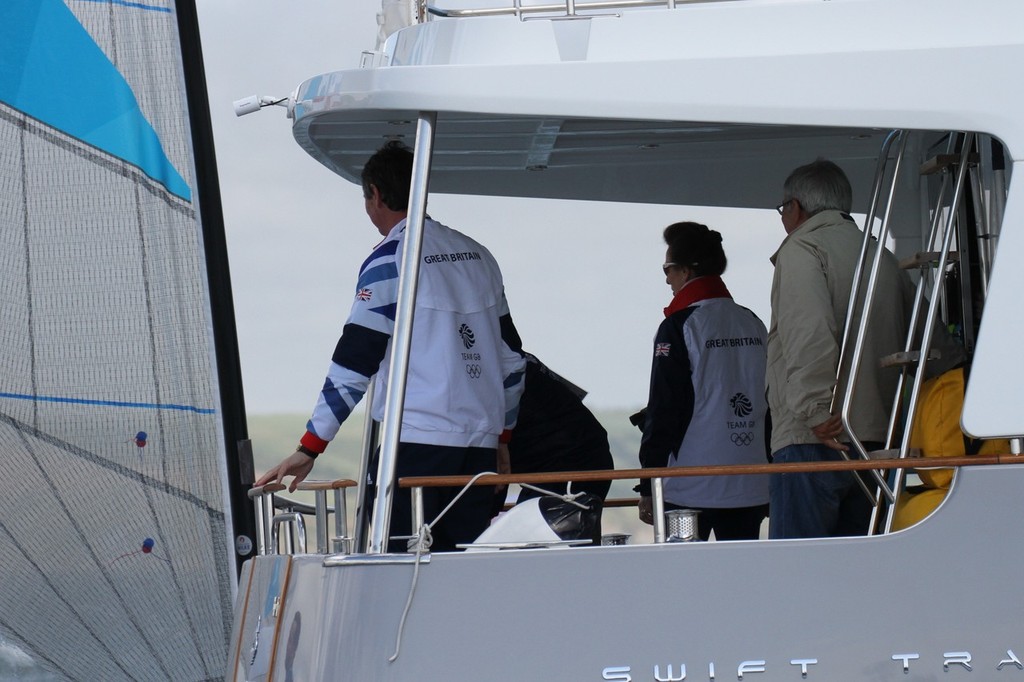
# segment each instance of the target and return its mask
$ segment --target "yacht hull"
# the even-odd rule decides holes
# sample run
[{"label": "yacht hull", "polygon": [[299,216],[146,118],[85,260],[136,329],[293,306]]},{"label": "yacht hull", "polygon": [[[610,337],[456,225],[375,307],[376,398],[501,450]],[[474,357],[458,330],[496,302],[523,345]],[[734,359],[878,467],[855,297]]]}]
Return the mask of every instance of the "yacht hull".
[{"label": "yacht hull", "polygon": [[[906,531],[875,537],[764,542],[696,543],[562,549],[537,549],[434,555],[421,565],[397,660],[390,663],[414,572],[413,564],[325,566],[323,555],[262,556],[247,563],[236,615],[234,679],[294,680],[759,680],[932,680],[944,677],[985,680],[1024,674],[1019,657],[1024,654],[1024,631],[1020,619],[1024,587],[1005,570],[1024,561],[1023,499],[1019,494],[1024,470],[1011,465],[961,470],[950,494],[932,517]],[[265,672],[253,669],[254,613],[278,597],[273,581],[249,579],[274,568],[288,577],[282,588],[273,652],[259,651],[255,659],[274,662]],[[259,639],[259,648],[271,646],[265,632]]]}]

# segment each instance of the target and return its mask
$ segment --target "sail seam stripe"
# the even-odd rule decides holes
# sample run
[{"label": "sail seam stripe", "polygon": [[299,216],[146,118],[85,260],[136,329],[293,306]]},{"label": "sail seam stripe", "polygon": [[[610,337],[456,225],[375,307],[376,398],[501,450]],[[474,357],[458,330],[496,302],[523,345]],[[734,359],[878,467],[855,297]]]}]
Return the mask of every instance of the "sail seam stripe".
[{"label": "sail seam stripe", "polygon": [[129,8],[166,13],[171,13],[171,8],[157,5],[151,5],[135,2],[130,2],[127,0],[76,0],[79,2],[88,2],[100,4],[105,4],[116,5]]},{"label": "sail seam stripe", "polygon": [[62,440],[48,433],[43,432],[8,415],[0,414],[0,421],[14,427],[19,433],[28,434],[67,453],[106,469],[122,477],[127,478],[182,500],[202,510],[210,517],[220,522],[224,522],[224,512],[212,507],[196,495],[171,485],[165,481],[158,480],[142,473],[111,461],[89,451]]},{"label": "sail seam stripe", "polygon": [[4,392],[0,392],[0,398],[74,404],[113,407],[182,411],[187,411],[205,415],[211,415],[216,413],[216,409],[179,404],[169,404],[123,401],[115,401],[96,399],[75,398],[56,396],[45,396]]},{"label": "sail seam stripe", "polygon": [[[14,121],[19,129],[19,150],[21,171],[22,193],[23,227],[23,240],[25,252],[25,267],[26,309],[29,351],[29,374],[33,393],[37,391],[36,376],[36,353],[34,327],[33,294],[32,277],[31,236],[29,213],[27,178],[27,164],[25,146],[25,136],[28,128],[26,117],[22,116]],[[37,405],[33,405],[33,424],[38,424]]]},{"label": "sail seam stripe", "polygon": [[161,184],[143,173],[138,167],[118,158],[110,156],[96,147],[84,141],[69,135],[17,109],[10,108],[0,101],[0,119],[17,125],[20,119],[4,110],[16,111],[24,117],[25,130],[42,140],[98,166],[130,180],[138,180],[148,193],[171,209],[193,220],[196,220],[196,213],[192,205],[171,192]]}]

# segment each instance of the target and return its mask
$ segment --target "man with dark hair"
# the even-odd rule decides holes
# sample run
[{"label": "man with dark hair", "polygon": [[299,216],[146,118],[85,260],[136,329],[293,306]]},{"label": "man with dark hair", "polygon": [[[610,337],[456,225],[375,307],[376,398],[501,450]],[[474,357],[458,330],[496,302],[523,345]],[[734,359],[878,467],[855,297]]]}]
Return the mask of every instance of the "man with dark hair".
[{"label": "man with dark hair", "polygon": [[[832,412],[833,392],[842,395],[849,379],[846,373],[836,382],[841,343],[863,234],[851,218],[852,190],[845,173],[834,163],[821,159],[794,170],[784,183],[783,201],[777,208],[788,236],[771,259],[775,267],[771,293],[772,316],[768,344],[768,397],[773,423],[771,443],[774,462],[802,462],[841,459],[839,452],[849,447],[838,440],[845,434],[839,414]],[[877,288],[892,294],[872,311],[851,408],[852,429],[869,450],[879,447],[885,439],[898,371],[880,368],[879,359],[904,348],[913,293],[910,281],[890,252],[883,253]],[[872,506],[851,471],[806,474],[772,475],[769,532],[771,538],[821,537],[865,534]],[[876,246],[872,241],[869,264]]]},{"label": "man with dark hair", "polygon": [[[492,255],[478,242],[427,217],[424,228],[422,256],[396,477],[427,475],[469,475],[497,469],[496,449],[515,424],[525,365],[520,342],[505,299],[501,273]],[[324,451],[367,388],[371,376],[378,376],[372,415],[382,419],[400,272],[404,250],[409,189],[413,160],[412,152],[392,141],[368,159],[362,174],[366,213],[383,238],[360,268],[351,311],[335,350],[324,387],[297,450],[255,482],[258,486],[294,475],[290,491],[310,473],[316,456]],[[433,549],[443,551],[474,540],[489,524],[493,488],[472,486],[433,528]],[[411,535],[411,505],[409,491],[396,487],[391,517],[391,536]],[[424,490],[424,514],[429,523],[454,498],[457,488],[429,488]],[[391,551],[404,549],[405,542],[392,542]]]},{"label": "man with dark hair", "polygon": [[403,212],[407,209],[412,175],[412,153],[398,142],[392,141],[380,148],[366,163],[361,173],[361,182],[365,201],[371,200],[376,192],[385,206],[394,211]]}]

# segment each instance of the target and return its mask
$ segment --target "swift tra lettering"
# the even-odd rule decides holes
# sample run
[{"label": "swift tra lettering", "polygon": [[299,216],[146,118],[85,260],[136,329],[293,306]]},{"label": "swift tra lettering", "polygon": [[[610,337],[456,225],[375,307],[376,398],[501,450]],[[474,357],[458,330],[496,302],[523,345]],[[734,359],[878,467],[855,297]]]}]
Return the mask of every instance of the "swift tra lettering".
[{"label": "swift tra lettering", "polygon": [[[643,680],[652,680],[656,682],[682,682],[689,679],[706,679],[712,682],[716,680],[716,665],[712,662],[707,665],[707,677],[688,677],[686,663],[680,663],[677,667],[672,664],[663,667],[659,664],[654,666],[651,678],[643,677],[634,677],[630,666],[607,667],[602,672],[602,680],[621,682],[639,682]],[[766,660],[750,660],[741,662],[736,669],[737,680],[743,680],[745,675],[766,672]],[[818,663],[817,659],[794,659],[789,662],[800,673],[803,678],[807,678],[809,667]]]},{"label": "swift tra lettering", "polygon": [[[703,668],[688,670],[685,663],[663,665],[655,664],[649,676],[631,666],[611,666],[603,669],[601,680],[619,682],[676,682],[704,680],[716,682],[716,663],[707,663],[706,674]],[[804,680],[814,678],[815,674],[828,675],[827,679],[837,679],[835,671],[817,671],[818,658],[798,658],[788,660],[789,673],[784,679]],[[952,670],[975,673],[977,665],[969,651],[944,652],[941,661],[943,672],[948,673]],[[927,665],[916,652],[892,653],[889,658],[895,673],[909,674],[912,668]],[[766,660],[748,660],[740,663],[735,670],[736,679],[741,681],[745,679],[755,680],[759,678],[758,673],[769,673],[769,666]],[[1011,670],[1024,672],[1024,663],[1013,650],[1007,648],[1005,657],[991,665],[998,671]],[[731,679],[731,669],[721,679]],[[983,666],[978,672],[989,670],[988,666]],[[772,666],[773,671],[779,669]]]},{"label": "swift tra lettering", "polygon": [[453,253],[428,255],[423,257],[423,261],[428,264],[456,262],[478,260],[482,259],[481,255],[477,252],[455,252]]}]

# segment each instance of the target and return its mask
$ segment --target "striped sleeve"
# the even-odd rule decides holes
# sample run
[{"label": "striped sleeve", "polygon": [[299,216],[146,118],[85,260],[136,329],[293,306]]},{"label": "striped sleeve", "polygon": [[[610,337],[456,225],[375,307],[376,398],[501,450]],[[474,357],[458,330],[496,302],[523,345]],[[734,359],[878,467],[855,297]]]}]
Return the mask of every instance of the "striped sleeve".
[{"label": "striped sleeve", "polygon": [[398,272],[397,251],[401,243],[394,238],[379,245],[361,267],[351,311],[335,349],[325,382],[307,427],[307,431],[301,440],[302,445],[316,452],[323,452],[367,390],[369,380],[378,370],[393,331],[397,304]]}]

